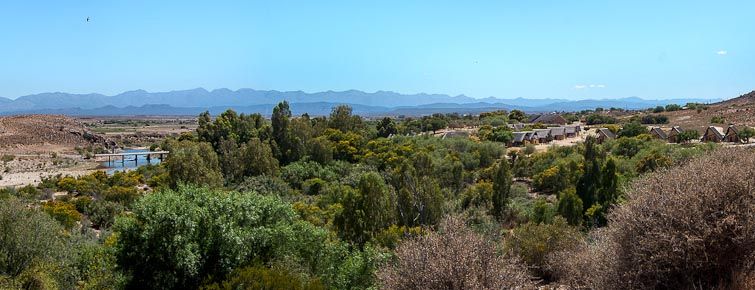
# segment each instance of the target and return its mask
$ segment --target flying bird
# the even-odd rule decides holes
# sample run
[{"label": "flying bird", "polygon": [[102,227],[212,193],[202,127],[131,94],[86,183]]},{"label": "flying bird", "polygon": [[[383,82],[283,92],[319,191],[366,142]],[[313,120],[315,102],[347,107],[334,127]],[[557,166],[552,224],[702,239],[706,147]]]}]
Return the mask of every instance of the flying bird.
[{"label": "flying bird", "polygon": [[86,22],[90,22],[90,17],[87,17],[86,20]]}]

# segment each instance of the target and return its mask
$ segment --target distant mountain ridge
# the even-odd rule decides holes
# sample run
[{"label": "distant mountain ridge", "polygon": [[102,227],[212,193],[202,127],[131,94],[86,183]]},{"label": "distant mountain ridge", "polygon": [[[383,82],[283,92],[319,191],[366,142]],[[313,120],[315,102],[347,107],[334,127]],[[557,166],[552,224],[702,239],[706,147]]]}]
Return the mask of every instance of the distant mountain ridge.
[{"label": "distant mountain ridge", "polygon": [[233,108],[238,111],[255,112],[269,115],[274,105],[281,101],[286,100],[291,103],[295,113],[304,112],[314,115],[327,114],[332,106],[340,104],[350,104],[356,113],[361,112],[365,115],[396,114],[419,115],[435,112],[456,112],[472,113],[494,109],[518,109],[530,112],[565,111],[576,111],[601,107],[613,107],[629,109],[640,109],[672,103],[703,102],[708,101],[699,99],[647,100],[636,97],[617,99],[571,101],[564,99],[528,99],[524,98],[502,99],[491,97],[480,99],[473,98],[463,95],[453,96],[442,94],[404,94],[388,91],[379,91],[372,93],[356,90],[316,92],[240,89],[235,91],[223,88],[210,91],[200,88],[195,89],[164,92],[148,92],[144,90],[134,90],[111,96],[99,94],[74,94],[58,92],[36,94],[19,97],[14,100],[0,97],[0,114],[14,114],[55,112],[74,115],[130,115],[151,112],[155,115],[178,115],[219,108]]}]

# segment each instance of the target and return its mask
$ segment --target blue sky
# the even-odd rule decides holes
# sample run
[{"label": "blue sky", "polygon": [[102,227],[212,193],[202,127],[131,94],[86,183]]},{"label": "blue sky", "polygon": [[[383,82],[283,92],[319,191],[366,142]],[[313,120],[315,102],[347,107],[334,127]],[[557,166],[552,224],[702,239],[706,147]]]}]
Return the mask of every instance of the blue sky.
[{"label": "blue sky", "polygon": [[649,99],[682,97],[729,98],[755,89],[755,1],[328,1],[4,1],[0,13],[0,96],[14,98],[22,95],[53,91],[114,94],[129,90],[164,91],[197,88],[243,88],[316,91],[357,89],[366,91],[389,90],[405,93],[428,93],[465,94],[472,97],[528,98],[610,98],[636,96]]}]

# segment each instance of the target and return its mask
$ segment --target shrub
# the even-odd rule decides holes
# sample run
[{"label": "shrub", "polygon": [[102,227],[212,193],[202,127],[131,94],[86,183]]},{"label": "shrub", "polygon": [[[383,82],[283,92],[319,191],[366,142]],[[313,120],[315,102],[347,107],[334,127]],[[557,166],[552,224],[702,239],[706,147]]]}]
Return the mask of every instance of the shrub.
[{"label": "shrub", "polygon": [[700,134],[698,131],[694,130],[685,130],[678,134],[677,141],[680,143],[686,143],[690,141],[695,140],[700,138]]},{"label": "shrub", "polygon": [[514,229],[510,238],[506,240],[506,247],[508,251],[518,256],[533,270],[536,275],[549,280],[551,275],[547,263],[547,256],[552,252],[574,248],[581,242],[582,238],[581,233],[575,228],[570,226],[563,217],[555,217],[553,224],[539,223],[528,223]]},{"label": "shrub", "polygon": [[644,124],[667,124],[668,122],[668,117],[667,117],[663,115],[646,115],[641,118],[641,123]]},{"label": "shrub", "polygon": [[625,202],[609,213],[607,228],[592,232],[592,243],[582,245],[579,250],[562,252],[552,257],[560,277],[570,280],[576,286],[585,286],[595,289],[713,289],[731,289],[733,283],[744,283],[736,277],[751,277],[755,270],[753,263],[755,256],[755,194],[752,187],[755,170],[755,151],[741,148],[731,148],[720,150],[682,166],[643,177],[630,185]]},{"label": "shrub", "polygon": [[606,115],[596,114],[592,114],[586,117],[586,121],[587,125],[604,124],[613,124],[617,123],[617,122],[616,118]]},{"label": "shrub", "polygon": [[323,180],[319,178],[313,178],[305,181],[302,186],[303,192],[307,194],[308,195],[319,195],[322,191],[325,186],[326,186],[326,182]]},{"label": "shrub", "polygon": [[508,259],[496,253],[495,246],[486,241],[482,236],[472,231],[457,217],[450,217],[441,222],[438,232],[434,232],[402,242],[396,250],[396,258],[394,262],[386,264],[378,271],[377,275],[381,288],[386,289],[507,289],[531,285],[525,269],[518,263]]},{"label": "shrub", "polygon": [[646,127],[638,123],[634,122],[625,125],[618,133],[620,137],[632,137],[647,133],[648,131]]},{"label": "shrub", "polygon": [[69,203],[57,201],[47,202],[42,206],[43,210],[56,220],[62,224],[65,228],[70,229],[78,222],[81,220],[81,215],[76,209],[74,205]]},{"label": "shrub", "polygon": [[722,116],[716,116],[712,117],[710,122],[714,124],[724,124],[726,123],[726,119]]},{"label": "shrub", "polygon": [[271,269],[261,266],[247,267],[239,269],[230,274],[226,280],[222,282],[200,288],[206,290],[225,290],[248,289],[285,290],[298,290],[311,289],[313,290],[326,289],[318,279],[306,279],[283,269]]},{"label": "shrub", "polygon": [[667,106],[666,104],[665,110],[669,112],[680,110],[683,108],[680,105],[676,104],[668,104]]},{"label": "shrub", "polygon": [[104,192],[104,200],[120,203],[128,206],[140,196],[139,192],[138,192],[137,188],[133,187],[113,186]]},{"label": "shrub", "polygon": [[0,161],[4,162],[2,163],[7,163],[12,161],[17,157],[14,155],[9,154],[5,154],[0,157]]}]

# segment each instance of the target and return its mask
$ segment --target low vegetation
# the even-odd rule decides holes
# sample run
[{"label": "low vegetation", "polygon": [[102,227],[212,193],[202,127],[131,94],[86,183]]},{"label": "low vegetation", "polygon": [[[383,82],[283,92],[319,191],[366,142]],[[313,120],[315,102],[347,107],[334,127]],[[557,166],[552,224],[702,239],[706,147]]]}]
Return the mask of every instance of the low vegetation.
[{"label": "low vegetation", "polygon": [[[112,174],[97,172],[79,177],[53,176],[44,178],[37,186],[0,189],[0,229],[14,235],[0,235],[0,288],[51,289],[435,289],[480,289],[529,288],[544,284],[599,288],[706,288],[742,285],[751,280],[752,266],[740,257],[752,257],[751,190],[755,153],[746,149],[720,149],[714,144],[669,144],[653,138],[639,121],[611,127],[620,137],[600,143],[592,136],[573,146],[554,146],[537,153],[532,146],[510,151],[503,145],[512,134],[507,124],[528,119],[523,113],[498,111],[474,116],[439,114],[418,118],[367,120],[353,114],[349,106],[338,106],[327,117],[292,116],[287,102],[277,104],[270,119],[228,111],[213,118],[207,113],[199,115],[197,129],[154,145],[171,153],[163,163]],[[428,134],[450,126],[481,126],[474,138],[438,138]],[[570,115],[607,123],[615,122],[602,112],[593,111]]]}]

